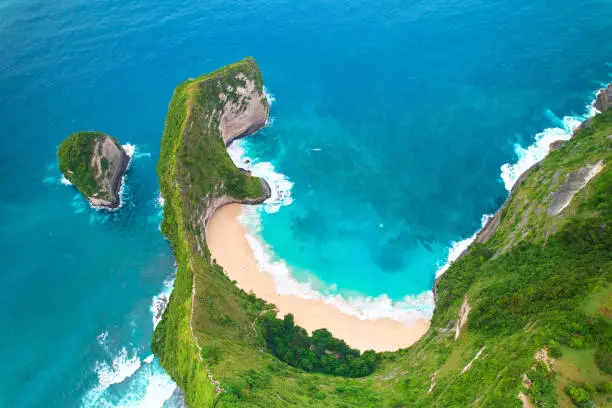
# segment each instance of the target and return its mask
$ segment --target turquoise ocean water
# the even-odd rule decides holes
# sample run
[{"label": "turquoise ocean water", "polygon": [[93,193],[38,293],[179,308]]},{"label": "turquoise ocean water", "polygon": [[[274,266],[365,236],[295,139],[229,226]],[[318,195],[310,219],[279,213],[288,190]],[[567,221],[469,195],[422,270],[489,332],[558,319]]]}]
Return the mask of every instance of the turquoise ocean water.
[{"label": "turquoise ocean water", "polygon": [[[595,90],[612,78],[612,0],[452,1],[212,1],[158,2],[154,1],[0,0],[0,231],[2,268],[0,306],[0,407],[173,407],[181,405],[173,384],[151,355],[149,343],[157,311],[171,287],[174,260],[158,229],[162,212],[155,170],[166,109],[174,87],[182,81],[252,54],[257,59],[273,102],[271,124],[256,135],[231,147],[236,162],[250,156],[254,172],[270,179],[277,195],[270,203],[245,215],[252,243],[263,266],[278,279],[280,291],[321,297],[365,318],[388,316],[407,321],[416,313],[430,315],[432,306],[429,289],[453,247],[456,253],[481,224],[482,216],[497,210],[520,171],[544,155],[548,142],[563,136],[586,114]],[[70,186],[62,185],[55,154],[59,142],[73,131],[92,129],[107,131],[135,149],[127,175],[122,208],[113,213],[95,212]]]}]

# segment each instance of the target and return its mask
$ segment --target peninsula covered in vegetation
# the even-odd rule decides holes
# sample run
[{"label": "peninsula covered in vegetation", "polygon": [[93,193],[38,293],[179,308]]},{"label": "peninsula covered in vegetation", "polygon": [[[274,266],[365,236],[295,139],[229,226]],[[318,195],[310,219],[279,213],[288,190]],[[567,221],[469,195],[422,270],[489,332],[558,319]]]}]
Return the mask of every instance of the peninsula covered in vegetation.
[{"label": "peninsula covered in vegetation", "polygon": [[[477,241],[436,282],[436,306],[429,330],[414,346],[394,352],[356,352],[323,328],[310,335],[296,325],[291,315],[278,320],[274,306],[239,288],[213,259],[206,243],[205,226],[218,207],[232,202],[259,204],[270,194],[266,183],[235,167],[226,150],[227,143],[258,130],[264,123],[270,109],[263,93],[263,78],[254,60],[249,58],[177,86],[169,106],[157,172],[165,203],[162,230],[171,243],[177,263],[176,282],[166,310],[152,337],[153,352],[184,393],[188,407],[271,407],[280,406],[319,407],[505,407],[606,406],[612,402],[612,173],[609,168],[612,157],[612,110],[605,111],[584,124],[569,141],[555,146],[549,155],[520,178],[507,201]],[[603,91],[599,100],[609,101],[608,91]]]},{"label": "peninsula covered in vegetation", "polygon": [[113,209],[120,205],[120,190],[123,176],[129,163],[129,158],[117,139],[101,132],[89,131],[75,133],[71,135],[61,143],[58,151],[59,167],[65,178],[71,182],[87,199],[93,206]]}]

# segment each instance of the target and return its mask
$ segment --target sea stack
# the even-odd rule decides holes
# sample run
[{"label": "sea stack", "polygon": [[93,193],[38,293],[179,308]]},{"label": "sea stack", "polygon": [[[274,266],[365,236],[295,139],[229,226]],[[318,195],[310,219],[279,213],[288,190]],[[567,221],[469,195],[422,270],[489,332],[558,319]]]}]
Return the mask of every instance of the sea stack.
[{"label": "sea stack", "polygon": [[129,162],[129,158],[117,139],[101,132],[90,131],[88,132],[78,132],[71,135],[61,143],[58,150],[59,166],[60,170],[64,175],[87,199],[93,206],[111,209],[117,208],[120,203],[120,190],[123,176]]}]

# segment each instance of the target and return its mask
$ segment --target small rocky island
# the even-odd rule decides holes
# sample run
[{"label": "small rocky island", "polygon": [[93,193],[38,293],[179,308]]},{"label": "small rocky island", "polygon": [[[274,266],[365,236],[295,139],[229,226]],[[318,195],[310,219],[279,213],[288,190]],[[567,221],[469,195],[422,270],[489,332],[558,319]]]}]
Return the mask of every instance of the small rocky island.
[{"label": "small rocky island", "polygon": [[70,182],[75,185],[93,206],[111,209],[117,208],[120,203],[120,190],[123,176],[129,163],[129,158],[117,139],[101,132],[93,131],[78,132],[71,135],[60,144],[58,151],[59,169]]}]

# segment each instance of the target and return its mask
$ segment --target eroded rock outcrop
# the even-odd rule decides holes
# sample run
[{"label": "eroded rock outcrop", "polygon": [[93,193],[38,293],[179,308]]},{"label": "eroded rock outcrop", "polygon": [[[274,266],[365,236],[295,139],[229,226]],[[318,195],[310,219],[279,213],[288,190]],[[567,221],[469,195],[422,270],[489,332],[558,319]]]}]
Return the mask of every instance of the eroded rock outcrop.
[{"label": "eroded rock outcrop", "polygon": [[265,126],[269,112],[269,106],[263,93],[263,89],[257,86],[254,79],[249,79],[246,75],[240,73],[236,75],[236,79],[243,81],[244,86],[229,87],[226,92],[220,94],[219,97],[224,104],[221,114],[219,127],[223,139],[227,146],[234,140],[238,138],[250,135]]},{"label": "eroded rock outcrop", "polygon": [[567,177],[561,186],[553,193],[552,202],[547,211],[549,215],[556,215],[569,205],[575,194],[584,188],[588,182],[604,168],[604,162],[601,160],[593,164],[587,164],[580,169],[567,175]]},{"label": "eroded rock outcrop", "polygon": [[612,105],[612,83],[604,89],[600,90],[597,96],[594,106],[599,112],[603,112],[609,109]]},{"label": "eroded rock outcrop", "polygon": [[129,162],[129,157],[116,138],[110,136],[101,132],[79,132],[72,135],[62,142],[58,151],[58,155],[60,163],[60,169],[68,180],[78,188],[91,204],[98,207],[117,208],[120,204],[120,192],[122,180]]}]

